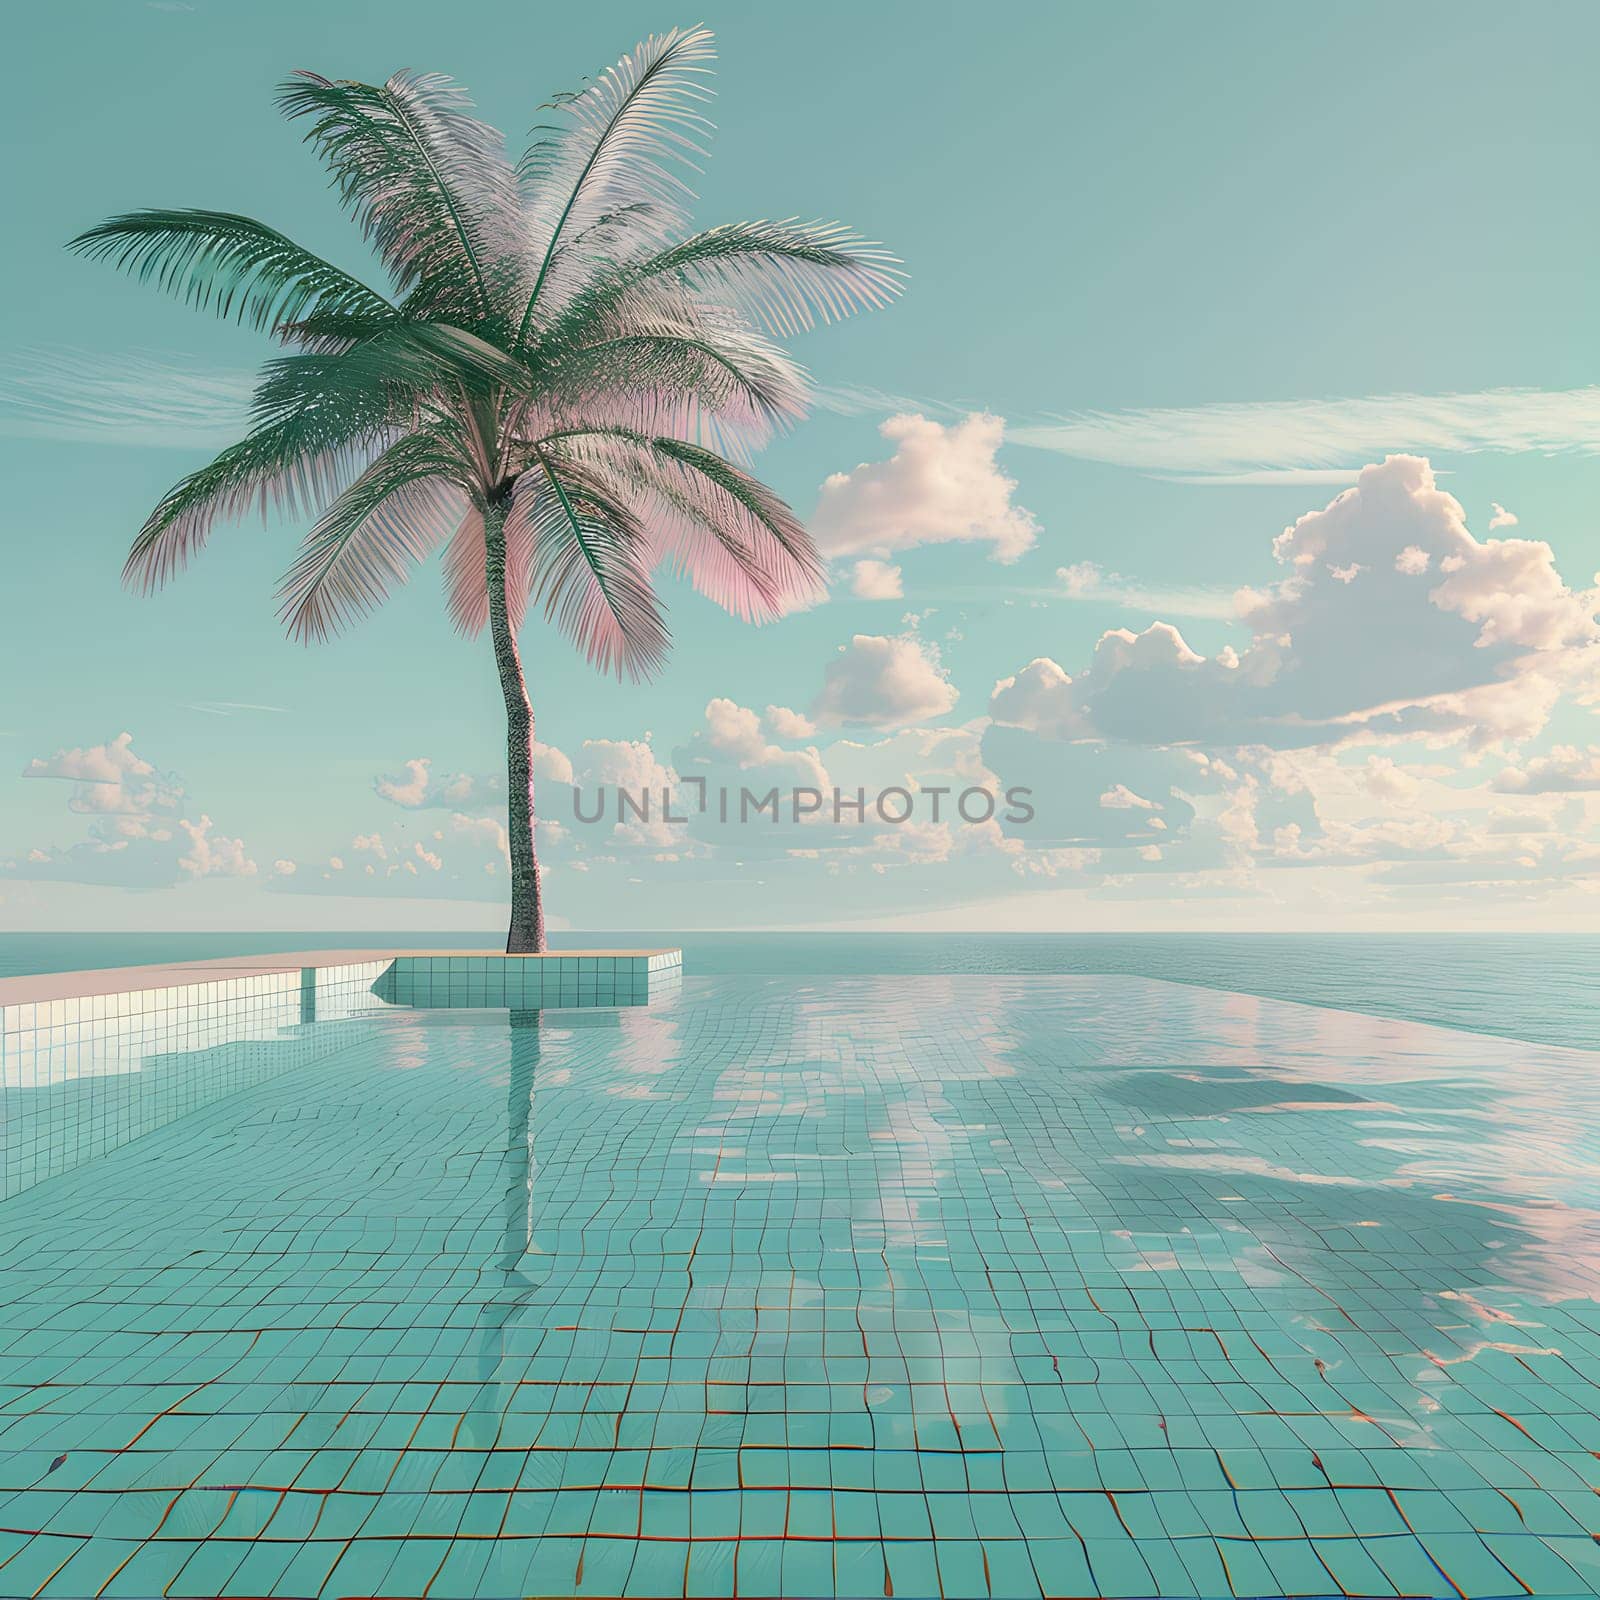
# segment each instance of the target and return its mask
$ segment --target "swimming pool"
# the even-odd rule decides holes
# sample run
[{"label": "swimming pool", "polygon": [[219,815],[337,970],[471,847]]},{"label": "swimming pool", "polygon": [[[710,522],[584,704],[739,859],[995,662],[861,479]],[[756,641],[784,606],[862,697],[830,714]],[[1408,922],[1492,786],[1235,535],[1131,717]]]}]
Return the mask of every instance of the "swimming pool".
[{"label": "swimming pool", "polygon": [[387,1011],[287,1030],[317,1042],[306,1062],[243,1086],[0,1204],[0,1594],[62,1595],[1178,1596],[1591,1594],[1600,1584],[1600,1221],[1596,1201],[1596,1056],[1131,977],[904,977],[686,978],[678,996],[634,1010]]}]

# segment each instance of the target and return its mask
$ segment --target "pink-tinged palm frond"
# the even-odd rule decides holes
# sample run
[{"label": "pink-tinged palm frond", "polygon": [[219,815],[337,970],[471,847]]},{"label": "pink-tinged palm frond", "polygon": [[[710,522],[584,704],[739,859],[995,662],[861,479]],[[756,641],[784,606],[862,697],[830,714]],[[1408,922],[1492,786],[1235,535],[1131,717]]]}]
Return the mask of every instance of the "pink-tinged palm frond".
[{"label": "pink-tinged palm frond", "polygon": [[[442,564],[447,608],[454,626],[463,636],[474,637],[488,624],[489,602],[486,577],[487,553],[483,516],[476,507],[470,507],[446,546]],[[520,629],[520,616],[513,626]],[[508,603],[511,597],[508,581]]]},{"label": "pink-tinged palm frond", "polygon": [[649,578],[650,536],[630,505],[614,493],[602,475],[573,460],[559,461],[540,455],[533,468],[518,478],[506,524],[508,555],[512,539],[523,540],[531,553],[530,596],[599,670],[642,679],[662,665],[670,641],[659,601]]},{"label": "pink-tinged palm frond", "polygon": [[711,125],[701,109],[712,93],[704,81],[714,57],[710,30],[694,28],[651,37],[599,76],[586,91],[559,100],[556,109],[562,120],[527,152],[518,168],[528,201],[531,278],[515,343],[524,343],[537,318],[553,316],[583,285],[591,269],[582,252],[569,246],[602,221],[626,218],[638,249],[667,237],[694,196],[677,169],[698,166]]},{"label": "pink-tinged palm frond", "polygon": [[747,222],[715,228],[637,258],[615,262],[601,257],[581,293],[538,329],[536,348],[542,360],[556,360],[577,345],[592,341],[597,330],[610,334],[655,324],[735,326],[747,330],[751,321],[782,338],[813,325],[815,319],[832,320],[880,305],[900,291],[904,280],[892,255],[837,223]]},{"label": "pink-tinged palm frond", "polygon": [[624,428],[556,437],[545,448],[554,456],[586,462],[617,498],[628,501],[649,531],[650,549],[646,562],[652,570],[665,566],[721,607],[745,621],[766,622],[815,602],[824,591],[822,565],[808,531],[789,506],[756,478],[713,451],[679,439],[641,435]]},{"label": "pink-tinged palm frond", "polygon": [[[474,509],[465,517],[446,548],[443,563],[447,605],[455,629],[467,638],[477,636],[489,621],[490,607],[486,580],[487,556],[482,515]],[[504,530],[506,545],[506,596],[508,617],[513,632],[519,632],[524,622],[532,578],[533,555],[531,530],[527,519],[508,520]]]},{"label": "pink-tinged palm frond", "polygon": [[764,622],[816,603],[825,593],[823,567],[810,534],[786,502],[749,473],[714,452],[677,439],[653,440],[652,456],[659,468],[651,487],[664,506],[652,523],[656,561],[668,564],[716,604],[747,621]]},{"label": "pink-tinged palm frond", "polygon": [[697,293],[719,299],[782,338],[808,328],[818,319],[828,322],[888,304],[900,291],[904,280],[895,257],[876,242],[865,240],[841,223],[792,219],[777,221],[753,221],[715,227],[673,244],[619,275],[644,291],[661,282],[681,283]]},{"label": "pink-tinged palm frond", "polygon": [[279,585],[280,617],[299,640],[323,639],[377,606],[397,585],[407,581],[411,567],[425,558],[457,529],[473,505],[463,480],[470,469],[448,439],[415,432],[389,447],[331,504],[304,539],[299,557]]},{"label": "pink-tinged palm frond", "polygon": [[330,80],[302,71],[281,86],[278,103],[287,116],[312,118],[308,138],[326,162],[344,199],[403,293],[411,292],[413,314],[449,310],[458,315],[494,316],[510,289],[511,259],[520,249],[521,204],[501,133],[470,115],[471,102],[460,88],[439,75],[397,74],[381,86]]},{"label": "pink-tinged palm frond", "polygon": [[93,259],[100,259],[179,296],[196,309],[211,310],[256,329],[277,332],[297,319],[315,315],[356,318],[369,327],[394,317],[394,309],[384,297],[275,230],[246,216],[203,210],[148,210],[112,217],[72,239],[67,248]]}]

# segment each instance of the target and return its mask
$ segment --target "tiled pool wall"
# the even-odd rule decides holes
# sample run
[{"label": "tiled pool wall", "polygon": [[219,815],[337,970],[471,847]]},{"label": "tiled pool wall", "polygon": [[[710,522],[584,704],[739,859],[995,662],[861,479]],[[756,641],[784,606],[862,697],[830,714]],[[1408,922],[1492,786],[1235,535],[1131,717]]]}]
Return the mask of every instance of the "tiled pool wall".
[{"label": "tiled pool wall", "polygon": [[121,992],[27,1001],[0,1006],[0,1084],[3,1088],[3,1194],[7,1197],[144,1135],[202,1106],[339,1049],[345,1041],[338,1033],[301,1027],[314,1020],[333,1021],[385,1008],[371,991],[386,962],[366,961],[347,965],[286,970]]},{"label": "tiled pool wall", "polygon": [[682,982],[682,952],[677,950],[614,953],[590,952],[536,956],[432,954],[397,955],[374,989],[379,996],[396,1004],[435,1008],[501,1007],[515,1009],[645,1004],[673,992]]},{"label": "tiled pool wall", "polygon": [[[681,980],[680,950],[515,957],[483,954],[363,953],[360,959],[296,964],[156,986],[147,972],[127,974],[129,987],[115,992],[63,996],[62,985],[121,974],[67,974],[40,985],[41,997],[0,1003],[0,1195],[9,1197],[140,1137],[207,1104],[345,1048],[345,1033],[309,1025],[350,1020],[400,1007],[533,1009],[644,1004],[673,992]],[[192,980],[198,968],[172,970]]]}]

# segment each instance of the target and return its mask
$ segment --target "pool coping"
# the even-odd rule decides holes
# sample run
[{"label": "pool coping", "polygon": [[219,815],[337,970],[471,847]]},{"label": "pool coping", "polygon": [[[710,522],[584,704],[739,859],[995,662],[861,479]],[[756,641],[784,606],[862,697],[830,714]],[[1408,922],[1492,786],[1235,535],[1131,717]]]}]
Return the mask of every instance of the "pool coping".
[{"label": "pool coping", "polygon": [[593,949],[556,949],[541,954],[509,955],[504,950],[384,947],[310,950],[103,969],[81,969],[0,979],[0,1008],[40,1003],[183,987],[236,979],[283,975],[308,970],[411,958],[441,959],[492,958],[508,962],[541,963],[566,959],[644,959],[681,954],[680,947]]}]

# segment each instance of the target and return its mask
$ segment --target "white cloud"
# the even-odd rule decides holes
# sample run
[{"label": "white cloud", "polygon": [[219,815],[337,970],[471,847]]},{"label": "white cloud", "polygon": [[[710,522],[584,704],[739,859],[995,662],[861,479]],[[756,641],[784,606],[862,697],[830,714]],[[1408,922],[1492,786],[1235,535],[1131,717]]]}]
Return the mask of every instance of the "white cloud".
[{"label": "white cloud", "polygon": [[1519,518],[1498,502],[1492,502],[1492,515],[1488,525],[1489,531],[1493,532],[1504,528],[1518,525]]},{"label": "white cloud", "polygon": [[1478,541],[1469,533],[1460,504],[1437,487],[1427,461],[1393,456],[1363,470],[1357,486],[1299,520],[1274,541],[1274,553],[1291,575],[1263,590],[1240,590],[1238,611],[1254,636],[1247,649],[1203,657],[1169,624],[1157,622],[1138,634],[1119,628],[1101,636],[1088,669],[1074,678],[1046,657],[996,686],[990,712],[1001,721],[1057,737],[1103,736],[1149,744],[1194,743],[1214,748],[1253,744],[1284,748],[1335,744],[1362,737],[1468,738],[1476,745],[1530,737],[1541,729],[1563,687],[1593,681],[1600,655],[1594,591],[1574,591],[1563,582],[1548,544],[1518,539]]},{"label": "white cloud", "polygon": [[1159,808],[1155,803],[1133,792],[1125,785],[1120,783],[1100,795],[1099,803],[1102,808],[1122,810],[1131,809],[1153,810]]},{"label": "white cloud", "polygon": [[1564,391],[1508,389],[1429,396],[1405,394],[1304,401],[1267,401],[1075,414],[1009,427],[1009,442],[1153,472],[1186,475],[1186,481],[1241,483],[1327,483],[1354,480],[1355,464],[1397,449],[1425,454],[1486,451],[1593,454],[1600,450],[1600,386]]},{"label": "white cloud", "polygon": [[618,844],[667,849],[682,841],[682,828],[664,821],[662,795],[678,790],[678,774],[671,765],[661,763],[647,737],[641,740],[586,740],[575,764],[574,784],[584,799],[586,815],[594,810],[602,788],[612,794],[608,816],[617,817],[617,791],[625,793],[643,805],[648,796],[649,814],[645,818],[628,813],[624,819],[609,824],[609,836]]},{"label": "white cloud", "polygon": [[1522,794],[1553,794],[1600,790],[1600,747],[1555,746],[1548,755],[1527,760],[1519,766],[1509,766],[1497,774],[1491,785],[1496,792]]},{"label": "white cloud", "polygon": [[823,788],[828,784],[827,773],[815,750],[789,751],[767,740],[758,713],[721,696],[710,701],[705,708],[706,725],[703,734],[695,736],[704,748],[691,741],[691,759],[697,759],[702,753],[722,758],[741,770],[764,768],[782,775],[787,783]]},{"label": "white cloud", "polygon": [[251,877],[257,873],[256,863],[249,858],[241,839],[212,833],[212,819],[203,813],[197,822],[180,819],[178,825],[188,839],[188,848],[179,858],[179,868],[190,878],[219,877]]},{"label": "white cloud", "polygon": [[875,600],[902,598],[904,593],[901,567],[871,558],[855,561],[851,583],[851,593],[859,598]]},{"label": "white cloud", "polygon": [[920,415],[897,415],[882,423],[880,433],[897,447],[889,461],[859,464],[852,472],[833,474],[823,483],[811,526],[819,548],[828,557],[857,556],[885,557],[917,546],[953,542],[991,543],[994,560],[1015,561],[1036,542],[1039,529],[1031,513],[1011,502],[1016,485],[999,467],[995,458],[1004,434],[1003,418],[975,413],[947,427]]},{"label": "white cloud", "polygon": [[154,766],[133,752],[132,735],[125,731],[108,743],[95,746],[58,749],[50,758],[32,760],[25,770],[24,776],[68,780],[73,786],[68,809],[84,814],[148,816],[154,813],[175,814],[183,801],[183,788],[174,775],[158,773]]},{"label": "white cloud", "polygon": [[[381,775],[374,780],[374,792],[404,809],[439,809],[452,810],[505,809],[505,780],[503,774],[433,773],[431,758],[413,758],[405,761],[401,773]],[[569,758],[557,748],[535,742],[533,749],[534,780],[570,784],[574,772]]]},{"label": "white cloud", "polygon": [[1399,766],[1389,757],[1374,754],[1368,757],[1363,770],[1365,788],[1372,797],[1384,802],[1403,802],[1414,798],[1421,784],[1418,777]]},{"label": "white cloud", "polygon": [[[325,870],[300,873],[293,861],[276,862],[267,886],[275,893],[356,895],[376,898],[494,900],[503,894],[502,879],[508,856],[507,832],[503,822],[493,815],[457,813],[430,827],[426,838],[406,838],[401,835],[416,822],[400,821],[388,836],[375,831],[353,835],[348,847],[327,857]],[[545,842],[541,823],[540,843]]]},{"label": "white cloud", "polygon": [[946,714],[954,707],[958,696],[932,647],[910,635],[888,637],[857,634],[825,668],[824,685],[811,711],[816,720],[833,725],[854,724],[876,727],[905,727]]},{"label": "white cloud", "polygon": [[241,839],[215,833],[210,815],[190,816],[184,786],[175,774],[164,773],[134,751],[132,735],[125,732],[106,744],[58,749],[51,757],[33,759],[24,770],[24,777],[54,779],[71,783],[67,812],[90,818],[85,836],[70,845],[27,846],[17,857],[0,863],[0,873],[10,877],[142,889],[162,888],[207,877],[249,877],[257,873]]},{"label": "white cloud", "polygon": [[1073,680],[1058,663],[1045,656],[1033,660],[1017,673],[996,683],[991,695],[990,714],[998,723],[1025,729],[1051,738],[1066,739],[1088,735],[1091,731],[1072,691]]},{"label": "white cloud", "polygon": [[109,355],[62,349],[35,349],[11,357],[0,377],[0,433],[16,437],[52,439],[66,442],[217,450],[234,441],[246,431],[255,376],[245,372],[207,372],[200,363],[141,354]]},{"label": "white cloud", "polygon": [[809,718],[787,707],[769,704],[766,708],[766,724],[775,739],[796,740],[811,737],[816,733],[816,726]]}]

